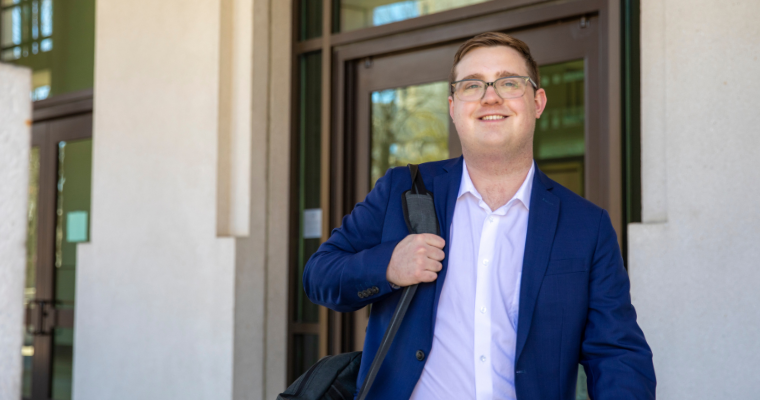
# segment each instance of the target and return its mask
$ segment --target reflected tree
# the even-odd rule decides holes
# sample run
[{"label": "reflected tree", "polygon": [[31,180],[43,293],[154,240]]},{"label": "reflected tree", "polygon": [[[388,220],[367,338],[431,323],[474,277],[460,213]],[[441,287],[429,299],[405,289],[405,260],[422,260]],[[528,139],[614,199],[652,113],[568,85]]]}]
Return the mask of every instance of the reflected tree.
[{"label": "reflected tree", "polygon": [[371,173],[372,185],[391,167],[404,166],[410,163],[418,163],[448,159],[448,110],[447,97],[448,93],[446,81],[380,91],[372,93],[372,164]]}]

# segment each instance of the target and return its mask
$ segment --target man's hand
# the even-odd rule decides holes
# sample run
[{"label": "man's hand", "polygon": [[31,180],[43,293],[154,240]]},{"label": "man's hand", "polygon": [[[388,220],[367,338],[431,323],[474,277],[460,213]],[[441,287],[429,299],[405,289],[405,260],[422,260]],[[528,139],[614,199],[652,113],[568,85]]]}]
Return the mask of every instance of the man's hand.
[{"label": "man's hand", "polygon": [[396,245],[386,272],[386,277],[389,282],[402,287],[424,282],[431,282],[437,279],[437,273],[443,268],[441,263],[445,254],[443,250],[446,241],[439,236],[432,234],[410,234]]}]

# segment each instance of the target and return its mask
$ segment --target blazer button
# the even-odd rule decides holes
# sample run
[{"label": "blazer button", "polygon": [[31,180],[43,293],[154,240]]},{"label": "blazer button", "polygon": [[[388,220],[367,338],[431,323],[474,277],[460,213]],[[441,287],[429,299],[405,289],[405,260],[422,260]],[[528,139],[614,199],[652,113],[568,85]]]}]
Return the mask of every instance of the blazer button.
[{"label": "blazer button", "polygon": [[363,298],[367,296],[364,295],[364,292],[361,291],[357,293],[359,298]]},{"label": "blazer button", "polygon": [[424,359],[425,355],[423,351],[422,350],[418,350],[416,353],[416,358],[420,361],[422,361]]},{"label": "blazer button", "polygon": [[378,287],[372,287],[372,293],[374,294],[378,294],[380,290],[379,289]]}]

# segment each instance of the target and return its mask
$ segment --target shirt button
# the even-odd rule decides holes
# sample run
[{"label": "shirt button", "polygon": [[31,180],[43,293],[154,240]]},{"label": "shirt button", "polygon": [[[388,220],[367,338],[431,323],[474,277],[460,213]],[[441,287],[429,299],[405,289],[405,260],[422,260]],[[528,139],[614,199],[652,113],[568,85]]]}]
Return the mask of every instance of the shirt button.
[{"label": "shirt button", "polygon": [[488,221],[492,223],[494,220],[495,219],[491,216],[491,218],[490,216],[488,220],[490,220]]},{"label": "shirt button", "polygon": [[485,362],[486,361],[486,357],[483,355],[481,355],[480,360],[481,362]]},{"label": "shirt button", "polygon": [[483,265],[487,266],[489,265],[489,261],[488,259],[484,259],[482,263],[483,263]]},{"label": "shirt button", "polygon": [[422,350],[418,350],[416,353],[416,358],[420,361],[422,361],[424,359],[425,355],[423,351]]},{"label": "shirt button", "polygon": [[480,310],[480,312],[484,314],[486,311],[487,310],[486,307],[482,307]]}]

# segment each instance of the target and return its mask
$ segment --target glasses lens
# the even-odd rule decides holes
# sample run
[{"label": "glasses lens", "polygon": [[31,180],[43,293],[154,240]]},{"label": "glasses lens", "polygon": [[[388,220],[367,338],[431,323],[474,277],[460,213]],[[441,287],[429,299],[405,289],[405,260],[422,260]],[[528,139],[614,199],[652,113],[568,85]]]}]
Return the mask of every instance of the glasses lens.
[{"label": "glasses lens", "polygon": [[455,90],[459,99],[463,101],[468,101],[477,100],[481,98],[484,90],[485,84],[481,81],[474,80],[470,81],[464,81],[458,83]]},{"label": "glasses lens", "polygon": [[497,80],[494,85],[499,95],[503,98],[514,98],[521,97],[524,93],[526,86],[525,79],[521,78],[515,78],[509,77]]}]

